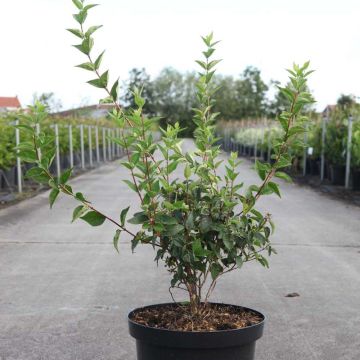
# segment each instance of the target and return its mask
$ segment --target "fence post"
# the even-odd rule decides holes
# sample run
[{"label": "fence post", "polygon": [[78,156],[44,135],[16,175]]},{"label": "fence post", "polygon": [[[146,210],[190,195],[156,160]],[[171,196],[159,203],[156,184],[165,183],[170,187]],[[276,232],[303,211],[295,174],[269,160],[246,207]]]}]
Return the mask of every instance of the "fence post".
[{"label": "fence post", "polygon": [[83,124],[81,124],[80,127],[80,141],[81,159],[81,168],[84,169],[85,167],[84,147],[84,131]]},{"label": "fence post", "polygon": [[[115,142],[112,141],[111,143],[112,145],[112,158],[116,158],[116,154],[115,152],[116,148],[115,146]],[[111,130],[111,137],[115,138],[113,137],[117,136],[115,134],[115,130]]]},{"label": "fence post", "polygon": [[255,128],[256,132],[255,133],[255,138],[254,153],[254,159],[256,163],[257,160],[257,151],[258,137],[257,128]]},{"label": "fence post", "polygon": [[348,189],[349,189],[350,183],[350,179],[351,159],[351,155],[352,135],[352,126],[353,118],[351,114],[348,119],[348,137],[347,144],[346,163],[346,169],[345,184],[345,188]]},{"label": "fence post", "polygon": [[99,145],[99,141],[98,126],[96,126],[95,129],[95,135],[96,151],[96,157],[97,163],[100,163],[100,158]]},{"label": "fence post", "polygon": [[[21,160],[19,156],[16,157],[17,171],[17,179],[18,189],[18,193],[22,193],[22,177]],[[17,128],[15,128],[15,134],[16,142],[16,146],[19,146],[20,142],[20,130]],[[19,125],[19,120],[16,120],[16,125]],[[19,151],[20,150],[15,151],[18,153]]]},{"label": "fence post", "polygon": [[58,124],[55,124],[54,126],[55,138],[55,142],[56,160],[56,168],[57,176],[59,179],[61,175],[60,158],[59,139],[59,137]]},{"label": "fence post", "polygon": [[106,154],[106,137],[105,133],[106,129],[104,128],[102,128],[102,133],[103,149],[103,161],[105,162],[107,157]]},{"label": "fence post", "polygon": [[271,145],[272,147],[271,140],[272,135],[271,130],[271,126],[269,129],[268,139],[268,143],[267,146],[268,144],[267,155],[267,162],[270,163],[271,161]]},{"label": "fence post", "polygon": [[322,127],[321,146],[321,165],[320,178],[322,182],[324,180],[325,160],[325,147],[326,129],[326,124],[328,120],[328,108],[326,111],[326,115],[323,117],[322,122]]},{"label": "fence post", "polygon": [[303,164],[303,176],[306,176],[306,172],[307,158],[307,135],[308,137],[307,131],[308,127],[306,123],[305,127],[304,138],[304,143]]},{"label": "fence post", "polygon": [[[120,157],[120,147],[118,143],[116,145],[116,151],[117,157]],[[116,136],[118,140],[120,137],[120,129],[116,129]]]},{"label": "fence post", "polygon": [[70,123],[68,126],[69,148],[69,152],[70,162],[70,168],[73,168],[74,166],[73,146],[72,128],[72,126]]},{"label": "fence post", "polygon": [[265,130],[264,132],[264,127],[262,127],[261,134],[261,151],[260,156],[263,161],[264,157],[264,150],[263,146],[264,142],[264,136]]},{"label": "fence post", "polygon": [[[35,126],[36,130],[36,135],[39,136],[40,132],[40,124],[38,123],[37,122]],[[41,159],[41,149],[38,149],[38,152]]]},{"label": "fence post", "polygon": [[110,162],[112,160],[111,147],[111,142],[110,138],[111,134],[111,130],[110,129],[106,129],[108,130],[108,137],[109,135],[108,144],[108,158]]},{"label": "fence post", "polygon": [[89,160],[89,166],[92,167],[93,167],[92,150],[92,129],[91,125],[88,125],[88,144]]}]

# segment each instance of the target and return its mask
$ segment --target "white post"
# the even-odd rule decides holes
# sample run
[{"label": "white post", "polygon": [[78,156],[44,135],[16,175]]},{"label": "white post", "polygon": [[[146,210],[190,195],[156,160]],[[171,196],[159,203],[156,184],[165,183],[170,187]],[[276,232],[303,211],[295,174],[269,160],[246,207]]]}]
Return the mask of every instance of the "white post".
[{"label": "white post", "polygon": [[69,148],[70,164],[70,168],[73,168],[74,166],[73,146],[72,129],[72,125],[68,125],[68,130],[69,144]]},{"label": "white post", "polygon": [[59,143],[59,139],[58,124],[56,124],[54,125],[55,137],[55,142],[56,160],[56,168],[57,176],[59,179],[61,175],[60,160],[60,154]]},{"label": "white post", "polygon": [[81,124],[80,127],[80,139],[81,155],[81,168],[84,169],[85,167],[84,149],[84,133],[83,124]]},{"label": "white post", "polygon": [[99,144],[99,139],[98,126],[96,126],[95,129],[95,135],[96,151],[96,157],[97,163],[100,163],[100,159]]},{"label": "white post", "polygon": [[268,138],[268,142],[267,146],[268,144],[267,155],[267,162],[270,163],[271,161],[271,145],[272,147],[271,140],[272,134],[271,130],[271,126],[269,129]]},{"label": "white post", "polygon": [[326,124],[328,120],[328,108],[326,111],[326,115],[323,117],[322,122],[322,127],[321,146],[321,167],[320,176],[322,182],[324,180],[325,164],[325,147],[326,129]]},{"label": "white post", "polygon": [[[22,177],[21,160],[19,156],[16,157],[17,171],[17,176],[18,192],[21,193],[22,193]],[[15,131],[16,145],[17,147],[20,143],[20,130],[17,128],[15,128]],[[19,125],[19,121],[17,119],[16,121],[16,125]],[[20,150],[15,151],[18,153],[19,151]]]},{"label": "white post", "polygon": [[303,160],[303,176],[306,176],[306,172],[307,158],[307,125],[305,125],[304,140],[304,145]]},{"label": "white post", "polygon": [[348,119],[348,136],[347,145],[346,164],[346,169],[345,184],[345,188],[348,189],[349,189],[350,183],[350,179],[351,159],[351,155],[352,135],[352,129],[353,117],[350,115]]},{"label": "white post", "polygon": [[[112,145],[112,158],[116,158],[116,154],[115,150],[116,150],[115,142],[112,141],[111,143]],[[112,130],[111,133],[111,135],[113,138],[116,137],[116,133],[115,130]]]},{"label": "white post", "polygon": [[256,132],[255,133],[255,139],[254,154],[254,159],[256,162],[257,158],[257,151],[258,137],[257,128],[255,128]]},{"label": "white post", "polygon": [[264,157],[264,151],[263,147],[264,141],[264,135],[265,133],[264,126],[261,131],[261,152],[260,156],[263,161]]},{"label": "white post", "polygon": [[92,151],[92,129],[91,125],[88,125],[88,143],[89,159],[89,164],[91,168],[93,166]]},{"label": "white post", "polygon": [[109,128],[108,131],[108,137],[109,135],[108,144],[108,157],[110,162],[112,160],[111,147],[111,142],[110,138],[111,134],[111,130]]},{"label": "white post", "polygon": [[107,157],[106,154],[106,137],[105,133],[106,129],[104,128],[102,128],[102,133],[103,149],[103,161],[105,162]]},{"label": "white post", "polygon": [[[39,136],[40,132],[40,124],[38,123],[37,122],[35,126],[36,128],[36,135]],[[38,152],[41,160],[41,149],[38,149]]]},{"label": "white post", "polygon": [[[116,151],[117,157],[120,157],[120,148],[119,144],[116,144]],[[120,138],[120,129],[116,129],[116,137],[119,138]]]}]

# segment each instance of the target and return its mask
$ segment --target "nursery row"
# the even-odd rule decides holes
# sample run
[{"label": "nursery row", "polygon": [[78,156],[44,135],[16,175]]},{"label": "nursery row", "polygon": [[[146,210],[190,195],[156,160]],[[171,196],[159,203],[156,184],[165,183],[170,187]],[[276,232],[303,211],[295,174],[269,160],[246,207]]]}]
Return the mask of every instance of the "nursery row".
[{"label": "nursery row", "polygon": [[[335,113],[315,119],[306,133],[298,136],[296,140],[291,143],[288,150],[294,157],[292,165],[288,170],[296,174],[320,176],[321,180],[327,180],[336,185],[340,185],[360,191],[360,119],[352,116],[342,117]],[[261,159],[265,161],[272,161],[273,150],[278,137],[282,135],[282,128],[273,120],[263,120],[259,121],[245,121],[221,123],[218,127],[219,134],[223,139],[223,145],[226,150],[236,149],[242,155]],[[306,148],[300,147],[301,143],[305,143]]]},{"label": "nursery row", "polygon": [[[94,167],[102,162],[109,161],[120,157],[124,154],[121,147],[110,139],[119,136],[119,129],[115,128],[111,122],[105,119],[101,120],[58,119],[50,118],[44,121],[42,128],[37,130],[52,136],[54,140],[55,156],[55,160],[53,164],[53,170],[59,177],[63,170],[70,167],[81,170]],[[27,140],[27,133],[18,131],[20,130],[14,127],[18,123],[16,119],[5,118],[0,120],[0,189],[12,190],[16,188],[18,192],[22,192],[25,180],[28,185],[28,181],[24,175],[31,165],[26,163],[22,163],[16,155],[15,147],[20,143]]]}]

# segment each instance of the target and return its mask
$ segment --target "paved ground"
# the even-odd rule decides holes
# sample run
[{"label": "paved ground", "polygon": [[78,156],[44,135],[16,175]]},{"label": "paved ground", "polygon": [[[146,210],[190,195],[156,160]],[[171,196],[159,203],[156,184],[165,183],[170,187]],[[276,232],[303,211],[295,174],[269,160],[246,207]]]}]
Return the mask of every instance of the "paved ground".
[{"label": "paved ground", "polygon": [[[111,243],[114,229],[109,223],[100,228],[92,228],[81,222],[70,224],[71,212],[75,205],[71,200],[62,198],[50,213],[48,209],[47,193],[0,211],[0,360],[90,360],[94,359],[113,360],[135,360],[134,342],[128,335],[126,317],[129,310],[140,305],[168,301],[168,276],[161,267],[156,268],[152,260],[153,254],[151,248],[143,247],[132,256],[128,239],[122,239],[119,256],[114,250]],[[272,197],[261,199],[261,207],[270,210],[277,224],[277,231],[273,239],[279,253],[272,258],[270,271],[256,264],[249,264],[239,272],[230,273],[216,289],[213,299],[257,308],[268,316],[264,337],[258,343],[256,360],[360,360],[360,209],[326,197],[308,188],[283,184],[283,200]],[[110,164],[74,180],[74,188],[83,190],[99,208],[117,217],[119,210],[133,202],[133,196],[121,180],[125,173],[115,164]],[[258,180],[247,161],[242,166],[242,174],[247,184]],[[289,298],[284,296],[291,292],[298,292],[301,297]]]}]

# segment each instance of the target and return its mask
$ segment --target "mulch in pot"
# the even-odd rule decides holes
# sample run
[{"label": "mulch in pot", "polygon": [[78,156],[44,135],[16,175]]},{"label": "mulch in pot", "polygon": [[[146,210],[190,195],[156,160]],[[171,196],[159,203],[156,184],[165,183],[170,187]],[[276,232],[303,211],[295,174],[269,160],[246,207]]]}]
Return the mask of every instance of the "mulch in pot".
[{"label": "mulch in pot", "polygon": [[234,306],[221,304],[213,304],[209,303],[202,306],[198,314],[192,316],[189,304],[174,304],[168,305],[162,305],[139,309],[135,311],[131,319],[137,323],[149,327],[177,331],[185,331],[189,332],[196,331],[214,331],[238,329],[254,325],[263,321],[263,318],[258,314],[254,312]]}]

